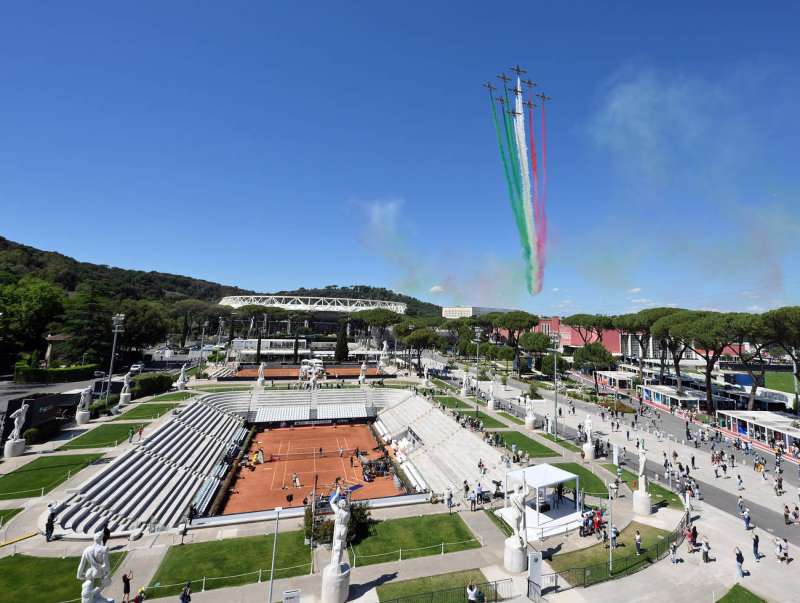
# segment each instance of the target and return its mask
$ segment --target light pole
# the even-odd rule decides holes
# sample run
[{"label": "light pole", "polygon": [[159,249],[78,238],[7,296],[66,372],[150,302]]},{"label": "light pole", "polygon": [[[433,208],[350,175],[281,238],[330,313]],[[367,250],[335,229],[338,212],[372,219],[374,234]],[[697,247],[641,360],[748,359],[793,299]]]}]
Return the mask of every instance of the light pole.
[{"label": "light pole", "polygon": [[[274,536],[271,566],[268,599],[268,603],[272,603],[273,585],[275,566],[277,546],[279,527],[279,517],[283,507],[275,507],[276,515],[275,532]],[[312,532],[313,530],[313,522],[312,524]]]},{"label": "light pole", "polygon": [[114,364],[115,351],[118,334],[124,331],[123,325],[125,318],[124,314],[119,313],[112,316],[113,334],[112,350],[105,398],[106,403],[108,402],[110,391],[110,387]]},{"label": "light pole", "polygon": [[560,335],[555,333],[549,335],[553,346],[549,351],[551,351],[553,355],[554,387],[554,403],[553,426],[553,435],[556,441],[558,440],[557,431],[558,393],[558,369],[557,356],[560,339]]},{"label": "light pole", "polygon": [[613,500],[618,488],[614,482],[608,482],[607,486],[609,493],[609,519],[608,523],[609,529],[609,574],[611,574],[613,567],[613,547],[611,543],[611,538],[614,529],[613,518]]},{"label": "light pole", "polygon": [[476,385],[475,390],[476,408],[476,417],[480,416],[479,415],[478,410],[479,386],[479,355],[480,337],[481,329],[479,326],[475,326],[474,329],[475,334],[476,352]]},{"label": "light pole", "polygon": [[[201,334],[201,338],[199,354],[198,363],[199,368],[202,363],[203,354],[204,338],[205,330],[209,323],[208,320],[205,320],[202,326]],[[200,370],[198,367],[198,372]]]}]

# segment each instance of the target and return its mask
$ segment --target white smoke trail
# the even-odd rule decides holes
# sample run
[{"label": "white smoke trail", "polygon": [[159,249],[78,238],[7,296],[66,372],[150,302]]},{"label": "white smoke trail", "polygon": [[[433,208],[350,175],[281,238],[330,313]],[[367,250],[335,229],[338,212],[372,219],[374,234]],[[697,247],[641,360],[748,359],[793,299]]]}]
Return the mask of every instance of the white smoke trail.
[{"label": "white smoke trail", "polygon": [[537,244],[537,236],[531,203],[531,184],[525,128],[523,98],[520,79],[518,76],[515,91],[515,105],[513,118],[515,138],[518,150],[518,155],[522,184],[522,207],[524,215],[528,239],[531,251],[529,267],[533,277],[532,282],[535,282],[538,269]]}]

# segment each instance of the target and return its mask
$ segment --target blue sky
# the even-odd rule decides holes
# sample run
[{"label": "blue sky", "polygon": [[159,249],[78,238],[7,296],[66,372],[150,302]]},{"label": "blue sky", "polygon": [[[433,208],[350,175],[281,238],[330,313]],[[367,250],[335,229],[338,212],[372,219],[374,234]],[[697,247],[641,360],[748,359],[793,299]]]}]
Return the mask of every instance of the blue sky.
[{"label": "blue sky", "polygon": [[[467,303],[522,307],[543,314],[583,311],[621,312],[654,304],[756,310],[797,302],[800,228],[798,190],[799,9],[788,4],[721,3],[561,2],[520,3],[520,15],[488,3],[341,3],[307,2],[5,3],[0,11],[0,235],[97,263],[186,274],[263,291],[332,284],[369,284],[386,286],[442,304]],[[534,298],[525,292],[521,256],[482,82],[515,63],[523,65],[553,100],[548,107],[550,245],[543,292]]]}]

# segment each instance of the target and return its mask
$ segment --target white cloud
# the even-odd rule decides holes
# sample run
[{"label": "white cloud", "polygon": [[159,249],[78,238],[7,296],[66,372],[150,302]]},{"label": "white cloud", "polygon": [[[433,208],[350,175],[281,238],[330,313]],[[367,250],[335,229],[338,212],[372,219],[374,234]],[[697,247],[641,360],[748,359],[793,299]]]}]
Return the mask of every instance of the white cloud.
[{"label": "white cloud", "polygon": [[556,293],[560,291],[561,290],[557,287],[553,288],[552,287],[552,292]]},{"label": "white cloud", "polygon": [[644,298],[634,298],[636,299],[631,299],[630,302],[635,305],[653,305],[654,301],[652,299]]},{"label": "white cloud", "polygon": [[640,293],[643,290],[639,287],[635,287],[628,290],[627,293],[630,294]]},{"label": "white cloud", "polygon": [[442,285],[436,284],[438,285],[433,285],[428,291],[428,292],[433,294],[437,294],[441,293],[445,291],[445,289]]}]

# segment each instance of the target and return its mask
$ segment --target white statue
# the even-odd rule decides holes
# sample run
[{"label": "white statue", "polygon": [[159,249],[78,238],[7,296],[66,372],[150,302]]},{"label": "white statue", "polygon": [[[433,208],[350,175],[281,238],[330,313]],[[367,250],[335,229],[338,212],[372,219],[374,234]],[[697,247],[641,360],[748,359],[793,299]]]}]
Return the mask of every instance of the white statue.
[{"label": "white statue", "polygon": [[640,449],[638,456],[639,464],[638,473],[639,479],[645,475],[646,453],[645,451]]},{"label": "white statue", "polygon": [[367,364],[366,359],[365,359],[362,364],[360,368],[360,372],[358,381],[360,385],[364,385],[364,384],[366,380]]},{"label": "white statue", "polygon": [[92,388],[88,387],[82,390],[79,403],[77,407],[77,411],[82,411],[84,412],[89,411],[89,407],[91,403],[92,397]]},{"label": "white statue", "polygon": [[494,378],[492,378],[492,379],[489,386],[489,402],[494,403],[495,399],[495,385],[496,383]]},{"label": "white statue", "polygon": [[262,361],[259,366],[258,373],[258,379],[263,381],[264,377],[264,371],[265,365]]},{"label": "white statue", "polygon": [[186,364],[183,364],[180,370],[180,373],[177,382],[176,382],[178,390],[184,390],[188,382],[188,379],[186,375]]},{"label": "white statue", "polygon": [[11,441],[21,439],[22,429],[24,425],[29,405],[23,401],[21,407],[12,413],[9,417],[14,419],[14,427],[8,439]]},{"label": "white statue", "polygon": [[348,527],[350,516],[350,511],[348,502],[345,497],[340,497],[333,507],[334,517],[335,515],[332,545],[332,553],[330,567],[339,568],[346,557]]},{"label": "white statue", "polygon": [[113,603],[113,599],[105,598],[102,594],[101,590],[110,584],[110,565],[107,547],[102,544],[103,538],[102,531],[94,534],[94,544],[85,548],[81,556],[76,578],[82,582],[81,603]]},{"label": "white statue", "polygon": [[428,382],[428,370],[429,372],[428,366],[425,366],[424,371],[424,380],[427,385]]},{"label": "white statue", "polygon": [[379,363],[381,367],[386,367],[386,359],[388,355],[388,341],[384,339],[382,346]]},{"label": "white statue", "polygon": [[529,491],[527,485],[520,485],[515,492],[510,495],[509,499],[511,504],[510,506],[511,512],[510,514],[513,521],[514,535],[520,542],[523,546],[527,540],[525,536],[525,501]]},{"label": "white statue", "polygon": [[592,439],[592,423],[591,416],[587,415],[585,423],[585,430],[587,438],[587,442],[591,443]]},{"label": "white statue", "polygon": [[131,377],[131,372],[127,372],[123,378],[123,387],[121,391],[121,395],[130,393]]}]

